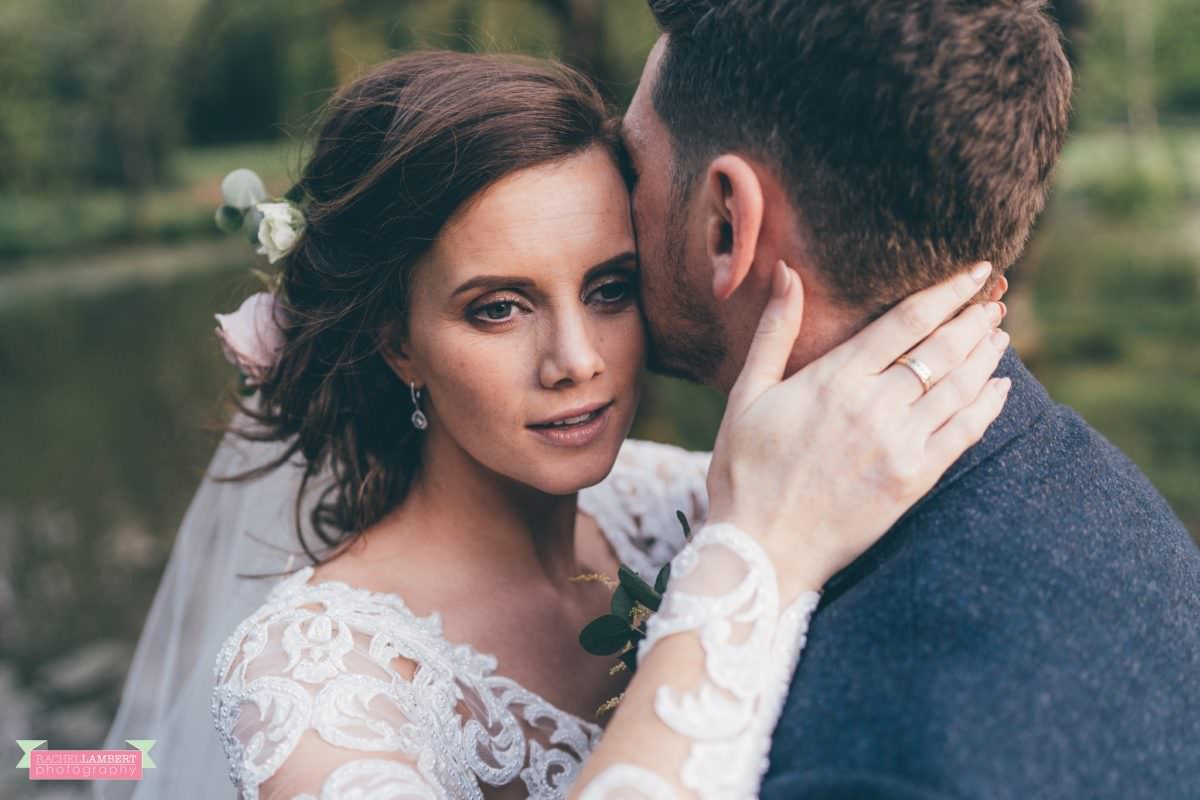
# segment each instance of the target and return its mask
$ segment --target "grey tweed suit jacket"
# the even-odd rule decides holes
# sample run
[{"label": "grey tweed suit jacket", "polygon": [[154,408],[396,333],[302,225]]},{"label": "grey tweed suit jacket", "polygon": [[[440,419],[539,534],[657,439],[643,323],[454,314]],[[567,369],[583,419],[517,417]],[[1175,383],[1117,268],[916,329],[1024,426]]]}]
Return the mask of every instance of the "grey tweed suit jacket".
[{"label": "grey tweed suit jacket", "polygon": [[1010,347],[996,372],[1014,380],[1005,409],[986,434],[873,548],[827,584],[773,739],[762,798],[1200,798],[1200,551],[1162,497],[1128,458],[1067,407],[1054,403]]}]

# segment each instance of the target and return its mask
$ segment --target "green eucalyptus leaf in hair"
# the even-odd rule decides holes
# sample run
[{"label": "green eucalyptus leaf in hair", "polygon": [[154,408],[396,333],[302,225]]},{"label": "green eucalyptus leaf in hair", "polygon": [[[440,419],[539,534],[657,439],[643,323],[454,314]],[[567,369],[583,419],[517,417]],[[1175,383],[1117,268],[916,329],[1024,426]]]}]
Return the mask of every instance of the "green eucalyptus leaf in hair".
[{"label": "green eucalyptus leaf in hair", "polygon": [[256,207],[254,207],[247,212],[246,216],[247,236],[251,244],[258,248],[260,242],[258,234],[261,223],[265,215]]},{"label": "green eucalyptus leaf in hair", "polygon": [[242,227],[245,216],[244,212],[232,206],[224,205],[219,206],[215,214],[215,221],[219,230],[226,233],[232,233],[237,231]]}]

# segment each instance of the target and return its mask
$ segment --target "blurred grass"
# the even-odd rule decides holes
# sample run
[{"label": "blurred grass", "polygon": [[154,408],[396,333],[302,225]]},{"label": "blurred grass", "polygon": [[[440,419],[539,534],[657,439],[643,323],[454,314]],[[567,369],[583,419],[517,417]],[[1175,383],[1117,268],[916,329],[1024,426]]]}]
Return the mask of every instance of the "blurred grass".
[{"label": "blurred grass", "polygon": [[1032,291],[1041,347],[1026,360],[1057,401],[1070,405],[1140,465],[1196,535],[1200,530],[1200,255],[1189,229],[1197,221],[1178,208],[1174,222],[1162,219],[1154,226],[1105,218],[1069,207],[1054,209],[1051,231],[1047,233]]},{"label": "blurred grass", "polygon": [[1099,215],[1165,227],[1174,225],[1182,207],[1200,202],[1200,129],[1165,129],[1155,137],[1131,137],[1124,130],[1096,131],[1073,135],[1063,153],[1054,181],[1056,196],[1072,205],[1083,205]]}]

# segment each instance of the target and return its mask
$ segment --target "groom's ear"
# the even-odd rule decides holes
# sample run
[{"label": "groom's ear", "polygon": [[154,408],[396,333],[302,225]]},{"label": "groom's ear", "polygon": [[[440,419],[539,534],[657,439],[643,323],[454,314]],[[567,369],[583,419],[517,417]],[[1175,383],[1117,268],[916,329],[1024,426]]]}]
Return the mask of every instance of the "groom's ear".
[{"label": "groom's ear", "polygon": [[759,177],[748,161],[737,155],[723,154],[708,165],[703,184],[704,227],[706,255],[712,268],[712,287],[717,301],[724,301],[740,287],[753,265],[763,221],[764,193]]}]

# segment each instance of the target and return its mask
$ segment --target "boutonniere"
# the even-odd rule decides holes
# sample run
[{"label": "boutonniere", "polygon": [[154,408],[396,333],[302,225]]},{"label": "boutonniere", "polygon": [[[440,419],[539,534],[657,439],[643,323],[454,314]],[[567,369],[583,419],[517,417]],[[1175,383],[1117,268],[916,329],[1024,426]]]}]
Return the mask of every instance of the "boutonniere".
[{"label": "boutonniere", "polygon": [[[610,669],[610,675],[627,669],[631,673],[636,672],[638,643],[646,637],[646,621],[658,611],[670,579],[670,561],[658,571],[653,584],[648,583],[629,567],[621,562],[618,569],[618,580],[596,572],[570,578],[575,582],[601,582],[613,590],[610,612],[592,621],[580,632],[579,642],[587,652],[601,656],[616,656],[619,662]],[[606,701],[597,710],[596,717],[611,712],[619,703],[623,694]],[[682,527],[685,544],[690,538],[690,527],[683,511],[677,511],[676,515]]]}]

